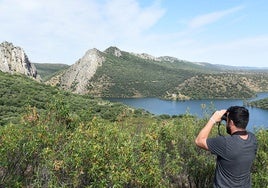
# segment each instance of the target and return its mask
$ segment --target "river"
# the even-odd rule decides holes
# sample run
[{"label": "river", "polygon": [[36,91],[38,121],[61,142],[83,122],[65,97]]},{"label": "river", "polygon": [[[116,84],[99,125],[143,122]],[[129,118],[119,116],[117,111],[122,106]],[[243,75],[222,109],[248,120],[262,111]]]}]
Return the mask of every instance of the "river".
[{"label": "river", "polygon": [[[201,118],[217,109],[227,109],[228,107],[236,105],[243,106],[244,101],[239,99],[205,100],[198,100],[178,101],[174,101],[164,100],[156,98],[132,98],[128,99],[118,98],[109,98],[110,101],[115,102],[119,102],[138,109],[143,109],[153,114],[159,115],[163,114],[174,115],[179,115],[188,113],[196,116]],[[250,118],[249,123],[247,129],[252,131],[252,130],[260,128],[268,128],[268,110],[258,108],[254,107],[247,107],[250,114]],[[250,100],[256,100],[268,97],[268,93],[267,92],[263,93],[259,93],[256,98],[249,99]]]}]

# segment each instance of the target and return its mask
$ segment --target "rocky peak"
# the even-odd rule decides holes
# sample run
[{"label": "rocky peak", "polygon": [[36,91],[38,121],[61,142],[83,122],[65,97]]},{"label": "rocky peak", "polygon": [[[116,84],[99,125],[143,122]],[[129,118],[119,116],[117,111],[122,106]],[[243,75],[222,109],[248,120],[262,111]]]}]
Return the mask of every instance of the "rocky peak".
[{"label": "rocky peak", "polygon": [[5,41],[0,44],[0,71],[5,72],[7,72],[12,74],[14,73],[18,73],[26,75],[35,79],[36,79],[40,80],[40,76],[37,75],[37,71],[35,67],[29,60],[23,49],[19,47],[15,47],[12,43]]},{"label": "rocky peak", "polygon": [[87,93],[87,88],[88,82],[94,75],[98,67],[102,66],[102,62],[103,63],[105,59],[101,52],[98,50],[94,48],[95,49],[88,50],[82,58],[77,61],[65,71],[60,75],[59,75],[48,82],[49,84],[54,85],[59,85],[64,89],[77,93],[83,94]]},{"label": "rocky peak", "polygon": [[121,50],[119,48],[115,47],[111,47],[107,48],[104,52],[104,53],[111,54],[112,54],[117,57],[121,57],[122,55]]}]

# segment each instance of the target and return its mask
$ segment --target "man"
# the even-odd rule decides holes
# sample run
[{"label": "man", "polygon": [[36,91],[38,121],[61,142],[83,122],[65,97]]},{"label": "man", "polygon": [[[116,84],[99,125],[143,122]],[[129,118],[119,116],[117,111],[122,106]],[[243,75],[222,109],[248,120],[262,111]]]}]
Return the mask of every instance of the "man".
[{"label": "man", "polygon": [[[199,133],[195,141],[196,145],[204,149],[209,151],[217,156],[217,160],[214,181],[213,186],[216,188],[231,188],[235,187],[246,188],[251,188],[251,183],[250,172],[253,161],[255,158],[257,150],[257,141],[255,136],[253,133],[246,131],[246,127],[248,123],[249,119],[249,113],[247,109],[243,107],[237,106],[233,106],[225,110],[216,111],[211,117],[203,129]],[[214,138],[208,138],[209,135],[213,126],[216,122],[220,122],[224,116],[227,116],[226,125],[226,132],[231,135],[222,136],[218,136]]]}]

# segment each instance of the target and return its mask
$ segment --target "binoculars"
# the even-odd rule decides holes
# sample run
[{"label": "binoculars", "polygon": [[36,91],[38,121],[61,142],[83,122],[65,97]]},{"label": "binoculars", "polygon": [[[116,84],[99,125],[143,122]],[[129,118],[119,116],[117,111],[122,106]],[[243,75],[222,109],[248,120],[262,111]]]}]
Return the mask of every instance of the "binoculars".
[{"label": "binoculars", "polygon": [[221,118],[222,121],[227,121],[227,112],[224,114],[223,115]]}]

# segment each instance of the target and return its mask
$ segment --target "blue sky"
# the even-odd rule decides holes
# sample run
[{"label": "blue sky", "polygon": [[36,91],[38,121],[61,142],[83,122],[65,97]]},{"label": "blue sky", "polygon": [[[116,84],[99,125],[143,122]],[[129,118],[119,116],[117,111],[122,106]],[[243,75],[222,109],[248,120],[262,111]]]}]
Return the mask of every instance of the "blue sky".
[{"label": "blue sky", "polygon": [[0,0],[0,42],[6,41],[11,42],[16,46],[22,47],[32,62],[73,64],[84,55],[87,50],[96,48],[102,51],[111,46],[115,46],[122,50],[137,53],[146,53],[157,57],[162,56],[170,56],[189,61],[238,66],[263,67],[268,67],[268,26],[267,22],[268,14],[268,0],[156,0]]}]

